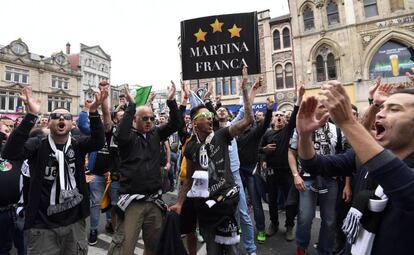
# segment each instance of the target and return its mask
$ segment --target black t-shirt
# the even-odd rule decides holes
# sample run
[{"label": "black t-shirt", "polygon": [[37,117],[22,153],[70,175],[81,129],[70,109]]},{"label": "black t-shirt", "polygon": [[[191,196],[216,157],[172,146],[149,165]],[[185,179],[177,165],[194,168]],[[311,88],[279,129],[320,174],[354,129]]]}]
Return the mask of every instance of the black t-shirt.
[{"label": "black t-shirt", "polygon": [[[230,145],[232,138],[230,135],[228,126],[215,132],[210,142],[207,141],[209,137],[204,144],[198,141],[195,134],[187,145],[185,151],[185,157],[193,162],[195,167],[194,171],[200,170],[209,172],[209,187],[210,199],[216,200],[220,196],[225,196],[228,191],[236,185],[230,167],[230,163],[228,146]],[[196,199],[195,204],[201,225],[215,224],[222,217],[228,215],[233,215],[238,202],[238,197],[234,197],[231,199],[226,200],[223,202],[219,202],[209,209],[205,202],[208,199]]]},{"label": "black t-shirt", "polygon": [[0,158],[0,207],[9,206],[7,205],[15,204],[19,201],[20,193],[20,177],[22,162],[16,161],[10,161]]},{"label": "black t-shirt", "polygon": [[[47,214],[47,210],[50,204],[50,200],[51,192],[53,184],[58,172],[58,162],[53,154],[49,154],[48,158],[48,162],[45,171],[43,182],[41,188],[41,196],[40,200],[38,213],[34,223],[34,228],[56,228],[62,226],[66,226],[74,223],[81,219],[81,209],[79,204],[72,208],[59,213],[53,214],[49,216]],[[70,166],[75,164],[75,158],[67,160],[71,162],[64,162]],[[63,150],[64,144],[56,144],[57,150]],[[68,167],[71,171],[75,171],[75,167]],[[85,197],[82,199],[90,199]]]}]

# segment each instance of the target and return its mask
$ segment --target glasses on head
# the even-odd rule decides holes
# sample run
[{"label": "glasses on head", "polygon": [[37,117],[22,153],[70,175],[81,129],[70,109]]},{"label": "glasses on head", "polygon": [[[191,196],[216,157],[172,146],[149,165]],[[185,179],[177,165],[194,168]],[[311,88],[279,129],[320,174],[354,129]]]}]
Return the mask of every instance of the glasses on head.
[{"label": "glasses on head", "polygon": [[50,115],[50,119],[56,120],[54,119],[60,119],[62,117],[66,120],[72,120],[72,115],[69,113],[51,113]]},{"label": "glasses on head", "polygon": [[149,120],[152,122],[156,121],[155,120],[155,117],[153,116],[143,116],[145,117],[141,117],[141,120],[145,122]]},{"label": "glasses on head", "polygon": [[196,114],[194,118],[194,120],[196,120],[200,118],[213,118],[214,114],[211,112],[201,112],[197,114]]}]

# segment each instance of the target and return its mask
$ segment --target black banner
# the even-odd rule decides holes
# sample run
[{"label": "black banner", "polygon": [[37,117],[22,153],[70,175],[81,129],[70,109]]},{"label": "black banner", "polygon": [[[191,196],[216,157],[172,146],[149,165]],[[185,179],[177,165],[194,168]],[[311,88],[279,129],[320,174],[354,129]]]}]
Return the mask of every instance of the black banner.
[{"label": "black banner", "polygon": [[183,80],[199,79],[206,78],[236,76],[241,75],[241,70],[244,65],[247,65],[249,74],[255,74],[260,73],[260,61],[257,12],[247,13],[212,16],[183,21],[181,23],[181,51]]}]

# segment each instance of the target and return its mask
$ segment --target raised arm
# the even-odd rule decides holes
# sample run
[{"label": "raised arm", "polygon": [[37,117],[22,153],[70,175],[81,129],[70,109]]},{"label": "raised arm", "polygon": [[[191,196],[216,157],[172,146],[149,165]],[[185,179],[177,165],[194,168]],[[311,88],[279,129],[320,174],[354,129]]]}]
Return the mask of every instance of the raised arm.
[{"label": "raised arm", "polygon": [[85,135],[90,135],[91,131],[90,132],[90,127],[88,119],[89,108],[92,101],[88,100],[85,100],[83,109],[82,110],[79,114],[77,121],[77,125],[80,131]]},{"label": "raised arm", "polygon": [[305,94],[305,88],[303,82],[298,89],[297,94],[297,99],[295,103],[294,109],[291,115],[288,125],[289,130],[293,131],[296,127],[296,120],[299,108],[302,102],[304,94]]},{"label": "raised arm", "polygon": [[169,107],[170,113],[170,121],[165,125],[163,125],[157,128],[157,130],[160,136],[161,140],[165,140],[166,139],[175,132],[177,131],[180,126],[182,126],[183,118],[179,110],[176,102],[174,98],[176,89],[175,85],[173,81],[171,81],[171,85],[168,89],[167,98],[167,106]]},{"label": "raised arm", "polygon": [[[244,66],[242,72],[242,86],[243,104],[244,108],[248,110],[245,113],[244,118],[240,121],[235,124],[230,126],[229,131],[229,133],[231,137],[235,137],[243,133],[249,126],[254,120],[252,110],[251,112],[252,102],[253,98],[249,98],[247,87],[247,83],[248,77],[247,68],[248,67]],[[260,81],[258,87],[260,87],[261,86]]]},{"label": "raised arm", "polygon": [[315,112],[318,102],[315,97],[311,96],[302,102],[297,116],[296,123],[296,127],[298,134],[298,154],[300,158],[305,160],[313,158],[316,154],[313,146],[312,135],[313,132],[324,125],[328,121],[329,114],[325,114],[320,120],[317,120],[315,116]]},{"label": "raised arm", "polygon": [[[109,97],[106,97],[102,104],[102,110],[103,124],[105,133],[111,132],[113,124],[111,117],[109,105]],[[110,84],[105,81],[101,81],[99,84],[100,93],[101,92],[106,90],[109,95]]]},{"label": "raised arm", "polygon": [[26,113],[25,117],[22,122],[11,134],[4,147],[2,154],[3,158],[13,160],[23,160],[31,157],[36,151],[35,142],[29,142],[35,139],[31,139],[27,143],[30,131],[34,126],[37,120],[37,117],[40,112],[40,101],[33,99],[33,94],[31,86],[27,86],[22,89],[20,98],[21,98],[25,106]]},{"label": "raised arm", "polygon": [[122,145],[128,142],[129,139],[131,135],[132,124],[136,111],[136,105],[134,99],[130,93],[127,83],[124,87],[124,92],[126,99],[128,102],[128,106],[126,107],[124,115],[117,129],[116,134],[118,145]]},{"label": "raised arm", "polygon": [[95,95],[95,99],[90,106],[90,111],[89,116],[91,135],[87,137],[83,137],[79,138],[79,144],[81,148],[85,154],[90,152],[99,150],[104,146],[105,142],[105,137],[104,130],[100,116],[97,110],[100,105],[102,105],[108,96],[108,90],[102,90],[101,92]]}]

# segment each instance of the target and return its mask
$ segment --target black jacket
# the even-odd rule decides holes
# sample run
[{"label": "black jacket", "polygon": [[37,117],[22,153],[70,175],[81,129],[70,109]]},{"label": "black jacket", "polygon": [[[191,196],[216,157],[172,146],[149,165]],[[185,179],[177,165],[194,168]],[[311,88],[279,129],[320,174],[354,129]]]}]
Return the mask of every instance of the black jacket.
[{"label": "black jacket", "polygon": [[265,133],[269,126],[272,118],[272,110],[267,110],[264,121],[264,123],[250,129],[239,137],[237,140],[239,157],[241,166],[246,166],[256,164],[258,161],[259,147],[260,141],[262,137]]},{"label": "black jacket", "polygon": [[[48,142],[47,138],[36,137],[28,139],[30,131],[36,123],[37,116],[31,114],[27,114],[20,125],[13,131],[8,140],[3,151],[3,158],[13,160],[23,160],[28,159],[30,170],[30,184],[28,196],[28,203],[25,212],[25,228],[30,228],[33,224],[37,216],[38,209],[41,195],[41,186],[43,182],[48,156],[52,151]],[[89,152],[96,151],[102,148],[104,144],[104,130],[98,113],[90,113],[89,117],[91,126],[91,136],[87,137],[80,137],[77,139],[72,138],[72,146],[75,152],[76,164],[75,178],[79,192],[83,195],[83,199],[81,203],[81,214],[83,218],[89,217],[89,194],[85,178],[84,168],[85,162],[85,155]]]},{"label": "black jacket", "polygon": [[276,143],[276,149],[273,153],[269,155],[265,154],[265,160],[269,166],[276,170],[285,170],[283,171],[289,170],[288,157],[288,153],[289,143],[296,125],[296,118],[299,108],[296,104],[295,106],[288,124],[284,126],[281,130],[270,130],[265,133],[262,139],[261,149],[268,144]]},{"label": "black jacket", "polygon": [[175,100],[168,100],[167,104],[170,110],[170,121],[165,125],[159,127],[155,127],[148,132],[145,137],[132,127],[132,123],[136,110],[136,104],[130,103],[127,107],[123,118],[116,132],[116,138],[118,143],[119,153],[121,161],[120,166],[120,194],[140,194],[147,195],[156,193],[161,188],[160,155],[160,142],[166,140],[172,134],[177,131],[183,119],[178,110]]}]

